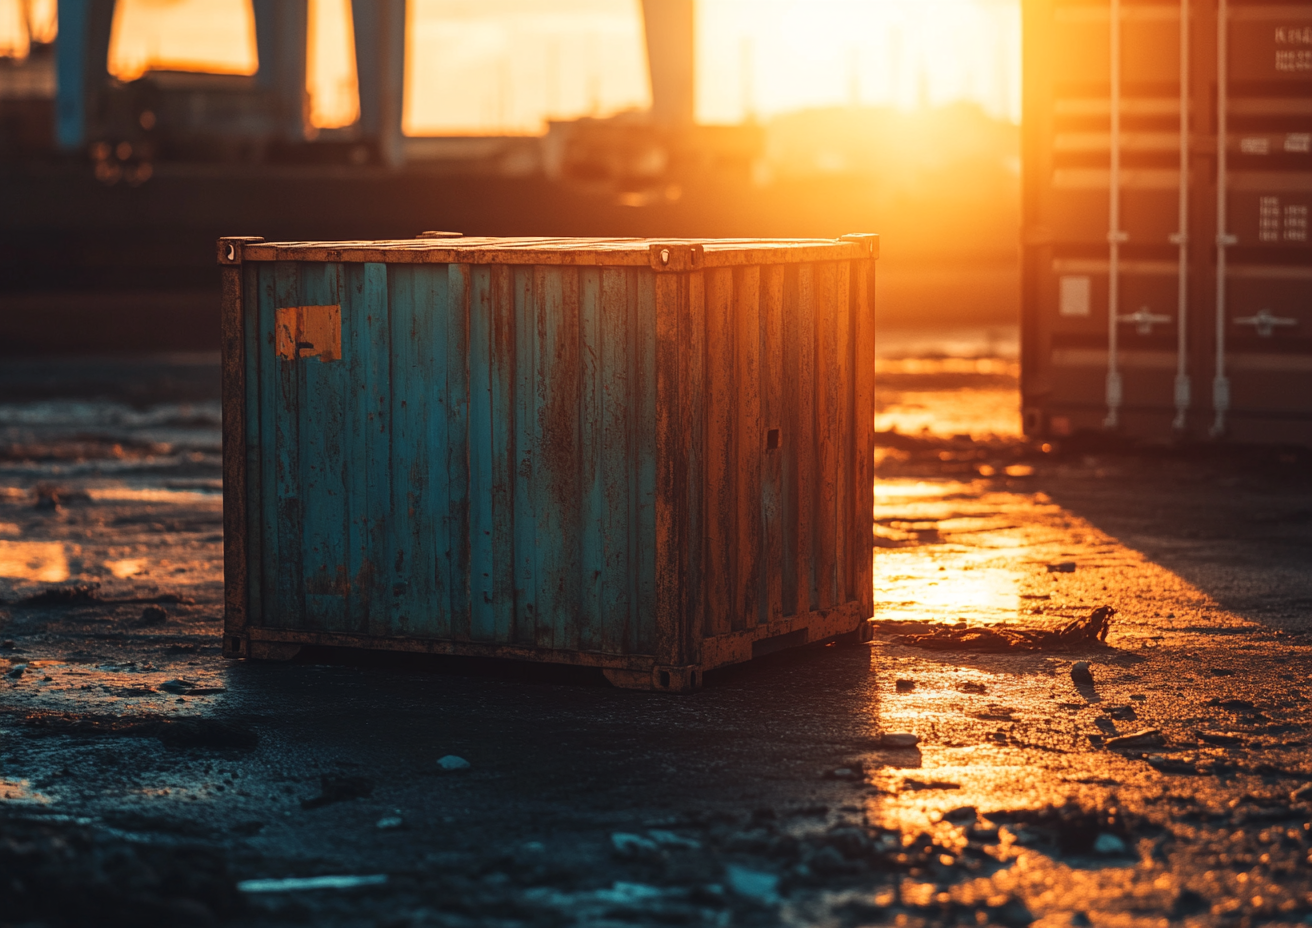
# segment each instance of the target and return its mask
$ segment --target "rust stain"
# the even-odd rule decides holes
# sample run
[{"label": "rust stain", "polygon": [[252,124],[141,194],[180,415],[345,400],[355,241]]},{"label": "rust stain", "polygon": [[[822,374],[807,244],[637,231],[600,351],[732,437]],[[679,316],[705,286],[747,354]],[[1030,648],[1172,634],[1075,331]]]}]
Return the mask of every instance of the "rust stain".
[{"label": "rust stain", "polygon": [[341,320],[340,305],[323,305],[277,308],[275,316],[276,352],[279,358],[290,360],[301,358],[317,357],[324,362],[341,360]]}]

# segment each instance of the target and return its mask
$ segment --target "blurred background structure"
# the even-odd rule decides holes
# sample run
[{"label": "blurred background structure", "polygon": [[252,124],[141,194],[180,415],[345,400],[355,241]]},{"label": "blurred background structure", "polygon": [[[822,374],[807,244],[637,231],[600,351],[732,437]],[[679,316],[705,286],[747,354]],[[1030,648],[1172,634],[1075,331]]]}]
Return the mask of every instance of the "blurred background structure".
[{"label": "blurred background structure", "polygon": [[217,275],[211,251],[219,234],[256,234],[272,240],[397,238],[432,229],[499,235],[834,236],[861,229],[883,235],[879,301],[882,326],[934,327],[975,343],[990,329],[995,353],[1014,343],[1019,291],[1019,0],[316,0],[0,0],[0,276],[0,353],[211,350],[217,341]]}]

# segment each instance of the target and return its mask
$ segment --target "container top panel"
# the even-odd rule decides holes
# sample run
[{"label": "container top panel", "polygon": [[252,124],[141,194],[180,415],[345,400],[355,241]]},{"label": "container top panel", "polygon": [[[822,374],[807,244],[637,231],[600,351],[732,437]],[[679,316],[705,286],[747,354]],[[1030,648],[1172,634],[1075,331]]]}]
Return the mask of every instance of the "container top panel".
[{"label": "container top panel", "polygon": [[715,267],[874,258],[878,256],[878,235],[854,234],[837,239],[704,239],[427,237],[403,240],[322,242],[263,242],[245,238],[226,238],[219,241],[219,263],[224,264],[258,261],[503,264],[528,265],[641,266],[660,271],[684,271]]}]

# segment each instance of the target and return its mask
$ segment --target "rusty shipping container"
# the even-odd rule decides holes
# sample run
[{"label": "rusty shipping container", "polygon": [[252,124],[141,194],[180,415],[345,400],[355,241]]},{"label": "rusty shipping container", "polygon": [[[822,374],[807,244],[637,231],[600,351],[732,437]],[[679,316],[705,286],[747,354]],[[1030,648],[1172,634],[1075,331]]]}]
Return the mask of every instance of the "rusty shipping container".
[{"label": "rusty shipping container", "polygon": [[1026,433],[1040,438],[1106,429],[1147,440],[1205,438],[1312,445],[1312,244],[1308,226],[1312,201],[1312,5],[1268,0],[1024,0],[1022,393]]},{"label": "rusty shipping container", "polygon": [[224,296],[225,656],[278,660],[312,644],[486,656],[598,666],[619,686],[670,691],[696,690],[707,670],[782,648],[847,636],[865,640],[872,611],[872,524],[875,235],[855,235],[836,240],[650,241],[646,240],[430,238],[403,241],[276,244],[238,237],[219,240]]}]

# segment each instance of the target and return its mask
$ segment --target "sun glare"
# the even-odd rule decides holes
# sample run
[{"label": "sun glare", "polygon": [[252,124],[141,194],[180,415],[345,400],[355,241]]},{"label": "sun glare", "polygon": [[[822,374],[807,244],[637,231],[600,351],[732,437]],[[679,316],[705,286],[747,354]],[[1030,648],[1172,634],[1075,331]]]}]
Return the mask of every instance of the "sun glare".
[{"label": "sun glare", "polygon": [[307,84],[310,124],[321,129],[337,128],[351,125],[359,116],[358,81],[354,56],[354,33],[351,15],[351,0],[309,0],[307,64]]},{"label": "sun glare", "polygon": [[24,58],[29,54],[31,43],[47,44],[54,41],[57,29],[57,0],[0,0],[0,57]]},{"label": "sun glare", "polygon": [[[993,117],[1019,122],[1019,0],[697,0],[697,119],[705,123],[733,123],[816,107],[877,104],[915,110],[958,100],[974,101]],[[639,0],[409,0],[403,128],[410,135],[539,133],[549,120],[608,115],[651,105]],[[108,68],[118,79],[133,80],[153,68],[252,75],[258,67],[250,0],[117,0]],[[322,129],[351,125],[359,111],[349,0],[310,0],[307,89],[311,124]],[[32,39],[49,40],[56,30],[55,0],[0,0],[0,54],[23,58]]]},{"label": "sun glare", "polygon": [[627,109],[645,108],[650,102],[639,0],[482,0],[410,0],[403,130],[409,135],[437,135],[541,132],[547,120],[608,115]]},{"label": "sun glare", "polygon": [[108,63],[110,73],[122,81],[133,80],[152,70],[168,70],[248,75],[256,73],[257,63],[254,16],[249,0],[116,0]]},{"label": "sun glare", "polygon": [[1020,105],[1020,5],[1014,0],[700,0],[698,5],[697,112],[700,122],[729,123],[812,107],[883,104],[909,109],[963,100],[975,101],[993,116],[1018,122]]}]

